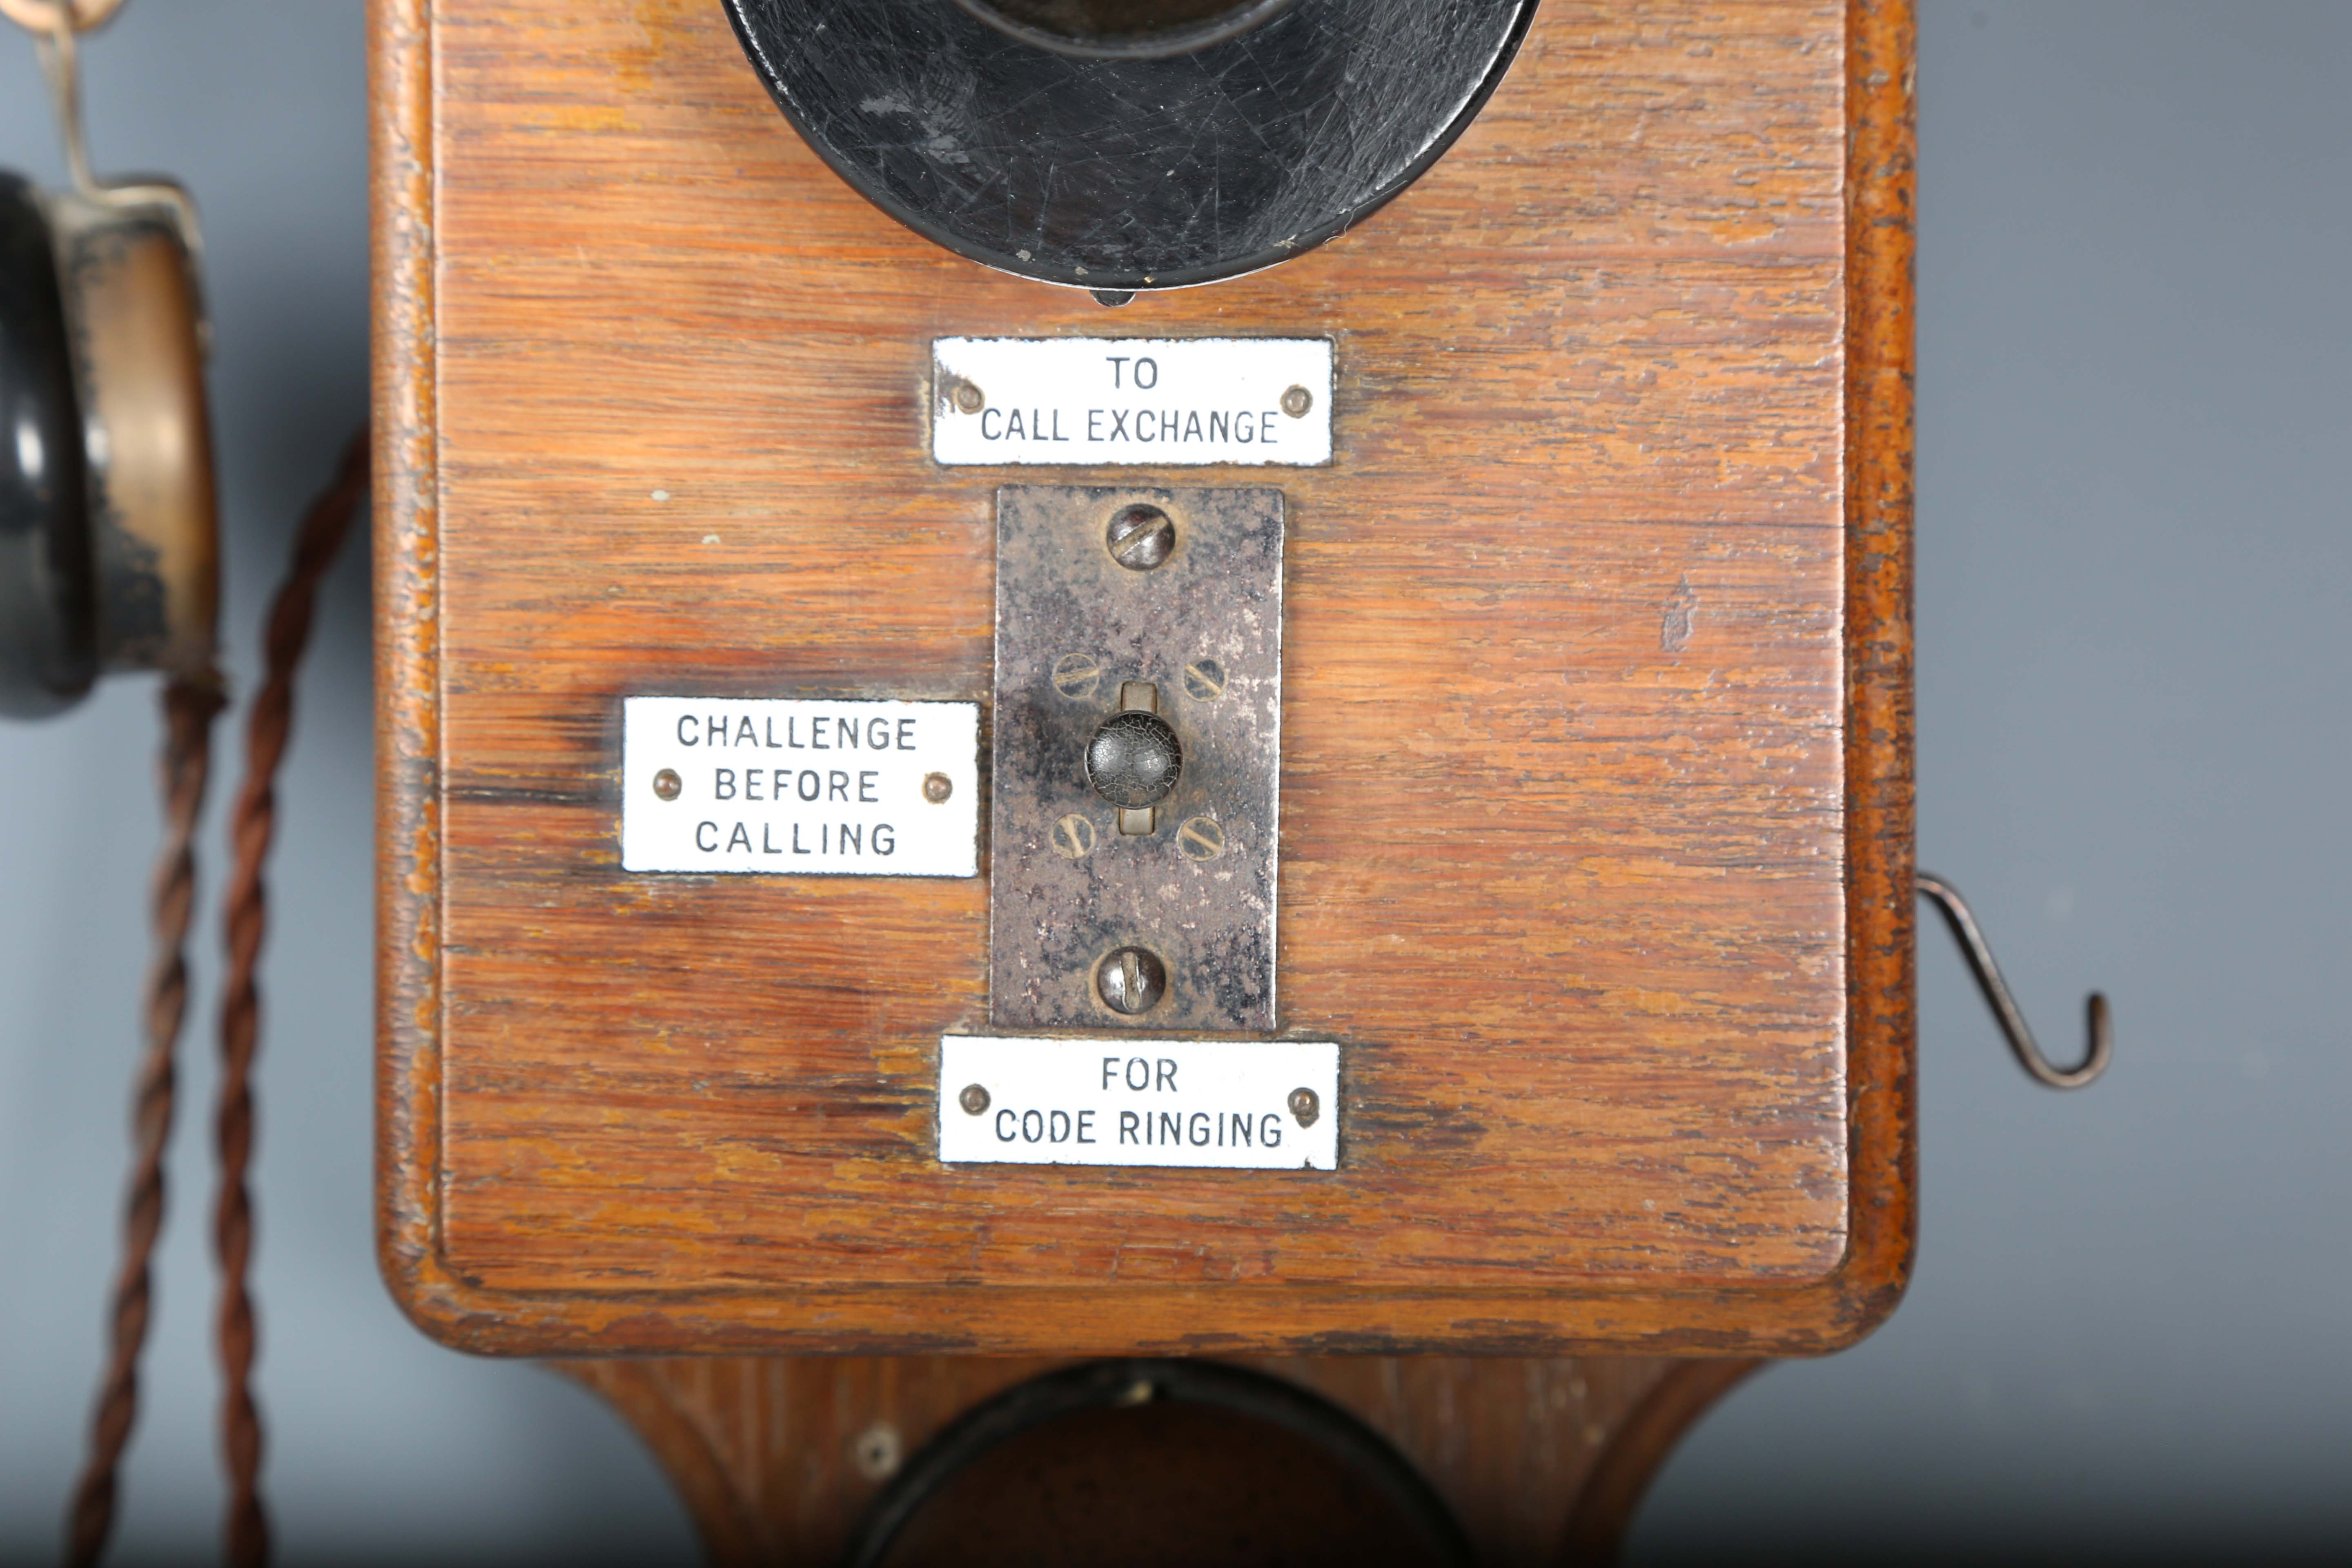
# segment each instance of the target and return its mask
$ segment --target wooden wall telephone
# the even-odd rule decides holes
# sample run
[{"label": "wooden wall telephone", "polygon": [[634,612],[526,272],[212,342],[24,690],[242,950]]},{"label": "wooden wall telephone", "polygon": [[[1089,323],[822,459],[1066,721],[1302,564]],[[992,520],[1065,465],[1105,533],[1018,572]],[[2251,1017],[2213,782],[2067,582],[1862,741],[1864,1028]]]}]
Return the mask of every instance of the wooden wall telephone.
[{"label": "wooden wall telephone", "polygon": [[[450,1343],[507,1354],[753,1359],[594,1362],[583,1372],[655,1433],[723,1556],[837,1551],[892,1466],[853,1450],[872,1431],[913,1452],[968,1407],[1072,1358],[1215,1356],[1320,1391],[1423,1468],[1480,1552],[1515,1559],[1605,1536],[1660,1441],[1739,1358],[1833,1350],[1892,1310],[1911,1259],[1909,16],[1903,5],[1209,5],[390,2],[377,9],[383,1263],[408,1311]],[[1090,790],[1086,753],[1105,722],[1141,709],[1181,750],[1171,794]],[[1447,1403],[1473,1433],[1556,1436],[1464,1459]],[[908,715],[921,752],[874,750]]]},{"label": "wooden wall telephone", "polygon": [[[474,1352],[573,1358],[671,1466],[722,1561],[1038,1561],[1045,1514],[1108,1495],[1081,1561],[1140,1529],[1223,1561],[1242,1520],[1271,1561],[1521,1562],[1604,1558],[1672,1437],[1758,1357],[1833,1351],[1897,1302],[1913,1253],[1910,513],[1911,16],[1903,3],[1580,5],[1555,0],[379,0],[373,10],[380,826],[380,1240],[386,1279],[425,1331]],[[1956,898],[1945,903],[1990,991],[1999,979]]]}]

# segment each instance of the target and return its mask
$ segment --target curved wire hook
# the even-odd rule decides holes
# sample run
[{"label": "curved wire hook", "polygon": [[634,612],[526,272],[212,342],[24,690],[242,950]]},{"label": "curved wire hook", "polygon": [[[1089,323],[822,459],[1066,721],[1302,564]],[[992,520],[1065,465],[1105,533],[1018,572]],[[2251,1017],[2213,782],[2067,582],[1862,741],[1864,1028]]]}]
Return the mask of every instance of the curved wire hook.
[{"label": "curved wire hook", "polygon": [[2106,1000],[2102,993],[2091,992],[2086,1005],[2088,1043],[2084,1059],[2074,1068],[2057,1068],[2041,1050],[2000,972],[1971,910],[1957,889],[1941,878],[1921,871],[1915,873],[1916,892],[1932,901],[1942,913],[2019,1063],[2033,1079],[2053,1089],[2081,1089],[2097,1079],[2109,1066],[2113,1052],[2113,1029]]},{"label": "curved wire hook", "polygon": [[30,31],[50,87],[70,182],[78,196],[98,205],[117,208],[160,206],[170,214],[191,259],[202,259],[201,228],[193,201],[184,190],[170,182],[115,183],[98,180],[89,163],[81,104],[79,35],[98,29],[110,19],[125,0],[0,0],[0,14]]}]

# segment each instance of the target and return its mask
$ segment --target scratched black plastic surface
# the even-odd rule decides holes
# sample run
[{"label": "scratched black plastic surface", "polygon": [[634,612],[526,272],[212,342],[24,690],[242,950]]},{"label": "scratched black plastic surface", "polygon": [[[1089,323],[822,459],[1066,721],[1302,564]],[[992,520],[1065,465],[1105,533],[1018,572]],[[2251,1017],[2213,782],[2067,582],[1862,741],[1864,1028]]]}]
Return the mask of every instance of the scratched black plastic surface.
[{"label": "scratched black plastic surface", "polygon": [[817,152],[846,180],[899,221],[956,252],[1013,274],[1103,290],[1200,284],[1269,267],[1333,237],[1398,193],[1444,153],[1493,90],[1522,37],[1535,0],[1302,0],[1265,26],[1193,53],[1165,59],[1078,59],[1012,39],[945,0],[724,0],[746,49],[775,99]]}]

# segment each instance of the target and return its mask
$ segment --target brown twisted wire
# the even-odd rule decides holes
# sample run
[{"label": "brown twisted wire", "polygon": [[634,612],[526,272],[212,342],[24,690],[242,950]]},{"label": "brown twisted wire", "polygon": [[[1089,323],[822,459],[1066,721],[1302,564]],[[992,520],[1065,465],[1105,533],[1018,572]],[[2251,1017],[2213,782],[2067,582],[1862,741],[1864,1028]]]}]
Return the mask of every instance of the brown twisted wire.
[{"label": "brown twisted wire", "polygon": [[221,1437],[230,1491],[225,1525],[226,1559],[236,1568],[259,1568],[269,1555],[269,1531],[258,1479],[263,1443],[262,1423],[250,1387],[257,1331],[247,1281],[252,1246],[252,1208],[247,1176],[252,1152],[254,1113],[251,1076],[259,1034],[258,963],[268,921],[263,874],[275,826],[275,775],[285,753],[291,726],[294,676],[309,637],[319,584],[332,563],[366,493],[369,469],[365,429],[346,447],[331,482],[313,502],[299,528],[290,565],[272,604],[265,637],[265,676],[247,715],[246,773],[232,818],[234,865],[225,900],[228,970],[221,1016],[222,1073],[215,1114],[215,1138],[220,1167],[213,1237],[221,1272],[215,1327],[224,1378]]},{"label": "brown twisted wire", "polygon": [[94,1407],[87,1458],[68,1518],[67,1562],[79,1568],[97,1563],[111,1532],[119,1468],[137,1414],[139,1362],[151,1319],[151,1259],[161,1229],[165,1194],[163,1160],[174,1113],[177,1046],[186,1010],[189,980],[184,951],[196,891],[194,842],[207,787],[212,722],[225,702],[216,679],[173,679],[162,691],[165,740],[159,764],[167,835],[151,886],[153,956],[144,987],[145,1047],[135,1076],[132,1105],[133,1163],[125,1203],[122,1255],[111,1294],[110,1353]]}]

